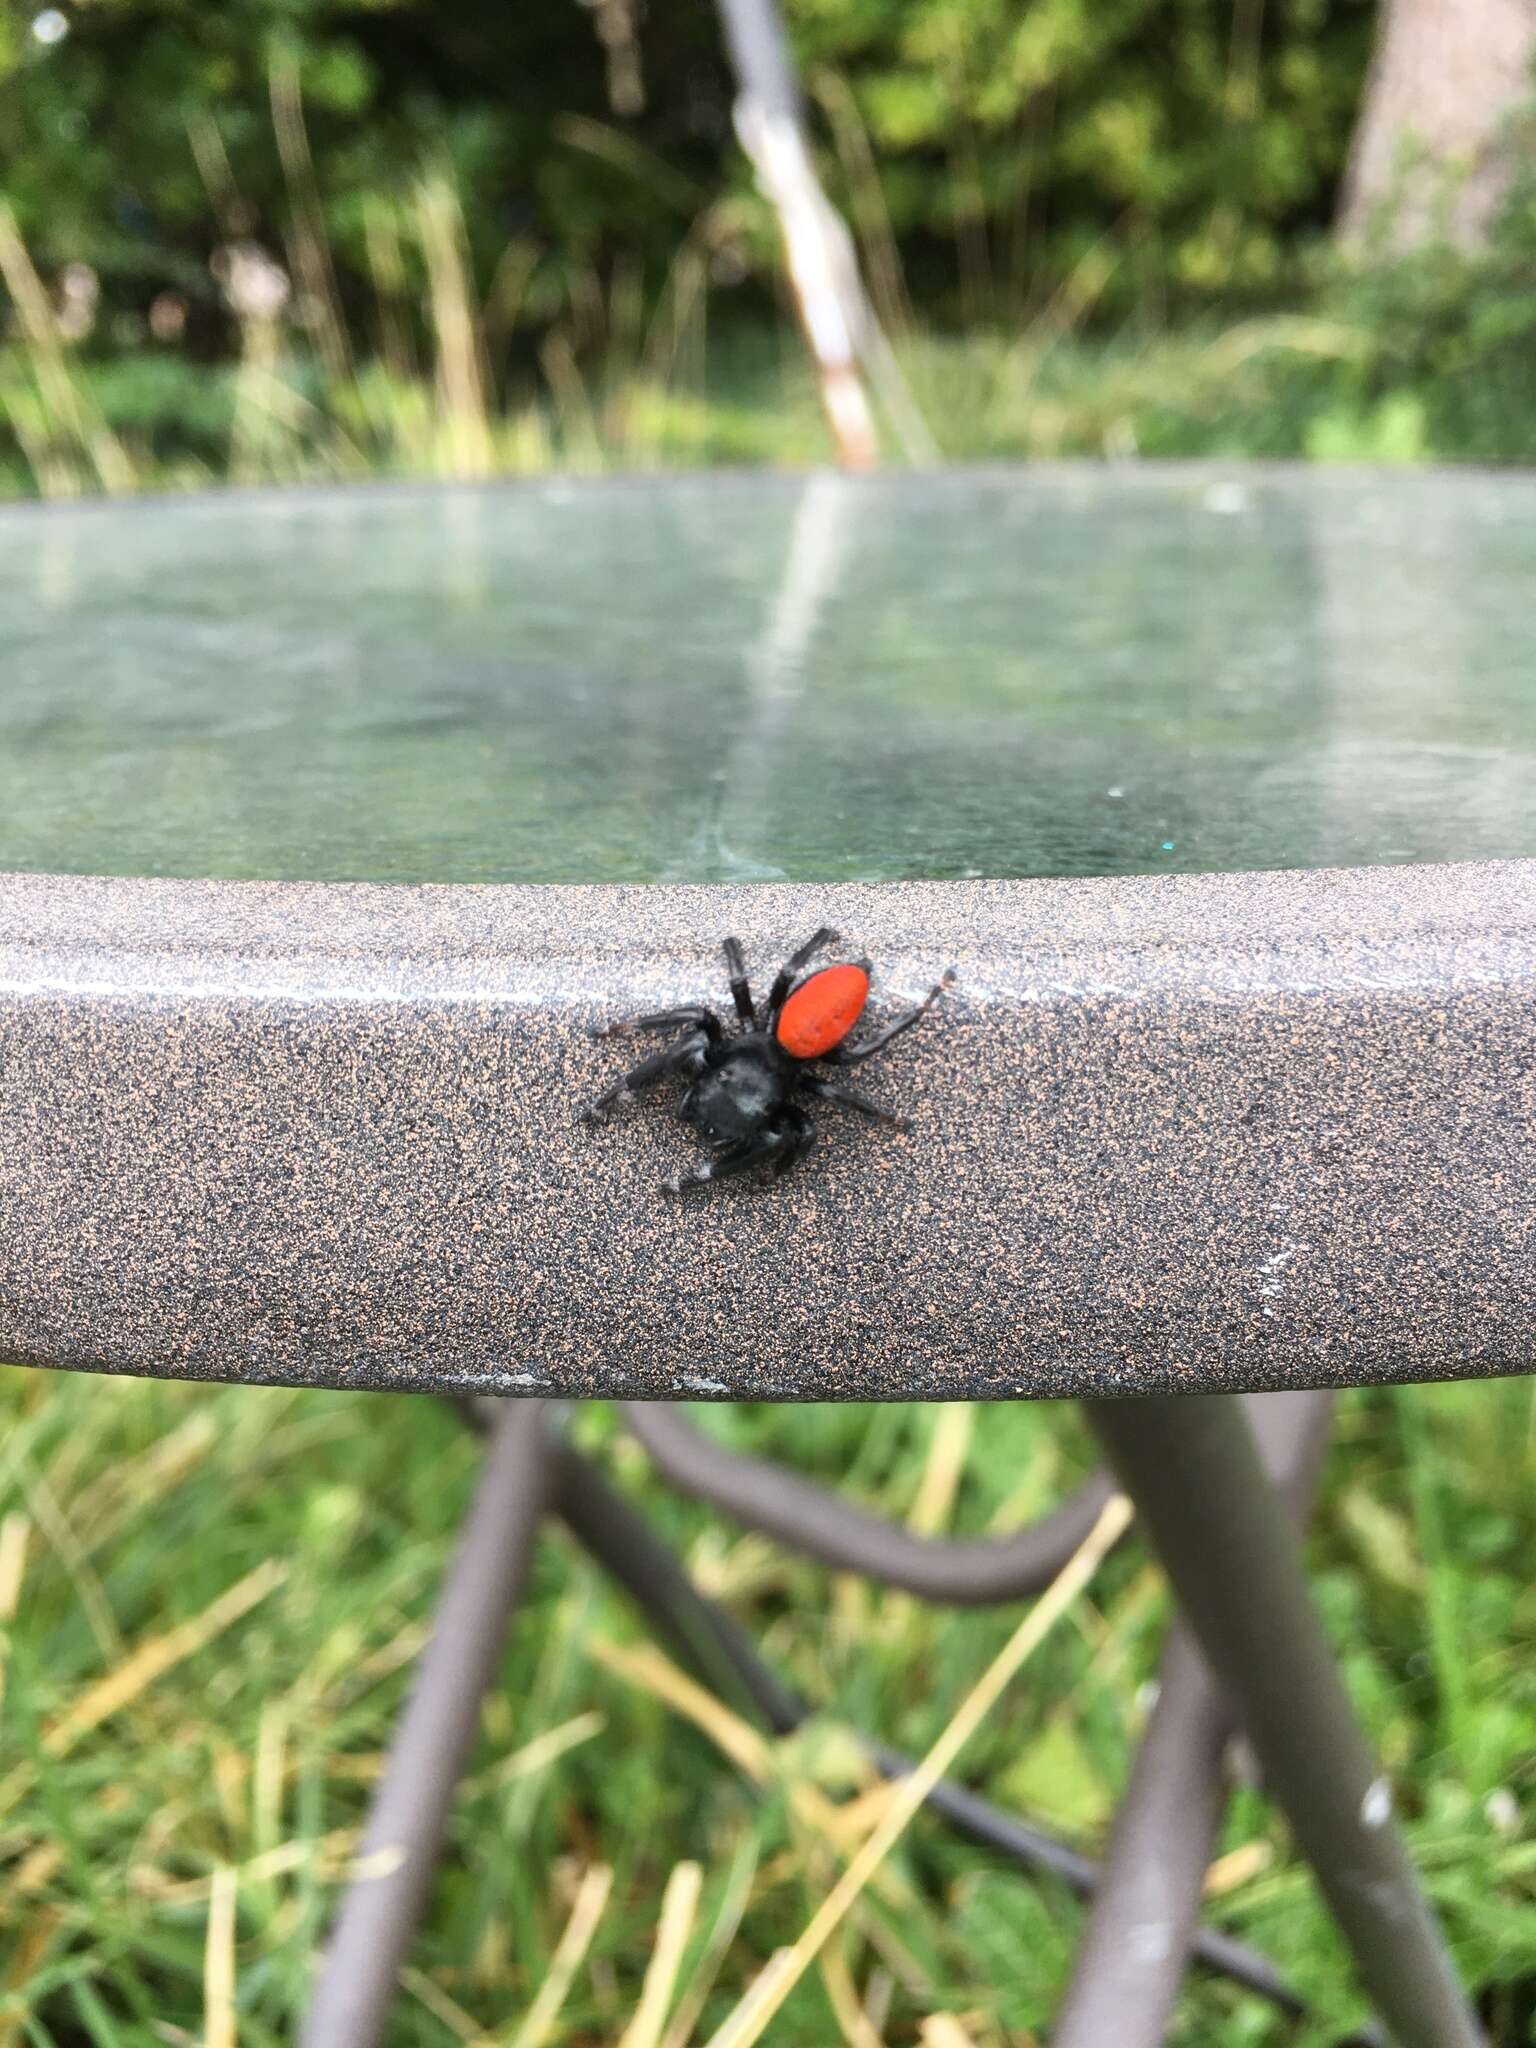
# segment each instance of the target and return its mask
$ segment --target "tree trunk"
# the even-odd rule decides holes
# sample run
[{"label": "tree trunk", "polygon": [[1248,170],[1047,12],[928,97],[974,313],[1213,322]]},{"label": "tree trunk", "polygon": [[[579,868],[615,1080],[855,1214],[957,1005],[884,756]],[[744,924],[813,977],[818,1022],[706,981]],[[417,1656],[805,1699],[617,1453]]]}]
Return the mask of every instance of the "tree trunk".
[{"label": "tree trunk", "polygon": [[1355,242],[1380,230],[1392,248],[1413,247],[1445,235],[1467,247],[1482,240],[1509,180],[1516,156],[1506,132],[1510,115],[1532,95],[1532,64],[1536,57],[1536,0],[1381,0],[1375,50],[1351,150],[1339,221],[1341,238]]}]

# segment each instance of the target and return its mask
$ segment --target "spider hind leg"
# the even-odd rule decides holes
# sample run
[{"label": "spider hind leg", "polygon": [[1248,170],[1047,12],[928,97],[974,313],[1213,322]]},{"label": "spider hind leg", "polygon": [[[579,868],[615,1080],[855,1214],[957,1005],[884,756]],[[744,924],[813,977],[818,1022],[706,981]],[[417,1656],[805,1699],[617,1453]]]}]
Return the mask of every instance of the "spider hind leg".
[{"label": "spider hind leg", "polygon": [[722,942],[731,993],[738,1018],[749,1032],[757,1027],[756,1013],[745,968],[741,946],[738,938],[728,937]]},{"label": "spider hind leg", "polygon": [[826,1056],[829,1063],[842,1066],[858,1064],[883,1048],[896,1038],[920,1022],[931,1006],[953,986],[954,975],[951,969],[932,987],[921,1003],[871,1038],[855,1045],[841,1044]]},{"label": "spider hind leg", "polygon": [[802,1084],[806,1092],[821,1100],[851,1108],[872,1119],[904,1131],[911,1127],[904,1116],[888,1110],[860,1091],[838,1082],[818,1077],[807,1077]]},{"label": "spider hind leg", "polygon": [[770,1025],[775,1023],[796,978],[816,954],[826,946],[836,943],[840,935],[836,930],[825,926],[818,929],[814,935],[791,956],[776,976],[768,1000],[768,1013]]}]

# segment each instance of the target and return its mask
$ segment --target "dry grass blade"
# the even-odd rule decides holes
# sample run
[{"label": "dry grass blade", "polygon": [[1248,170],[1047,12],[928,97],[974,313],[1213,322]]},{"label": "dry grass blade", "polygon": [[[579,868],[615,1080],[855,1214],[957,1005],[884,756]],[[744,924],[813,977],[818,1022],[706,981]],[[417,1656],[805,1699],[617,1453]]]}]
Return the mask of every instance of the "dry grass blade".
[{"label": "dry grass blade", "polygon": [[218,1426],[211,1411],[201,1408],[169,1434],[156,1440],[144,1453],[125,1462],[91,1484],[88,1514],[79,1522],[78,1535],[82,1555],[89,1555],[118,1533],[126,1520],[146,1506],[159,1505],[170,1491],[193,1472],[219,1440]]},{"label": "dry grass blade", "polygon": [[1117,1494],[1108,1502],[1086,1539],[984,1672],[921,1762],[902,1782],[883,1821],[861,1847],[791,1950],[776,1955],[712,2038],[708,2048],[751,2048],[832,1933],[836,1930],[939,1780],[943,1777],[1027,1659],[1073,1605],[1132,1518],[1133,1510],[1126,1497]]},{"label": "dry grass blade", "polygon": [[82,455],[93,465],[103,489],[114,494],[131,491],[136,483],[133,467],[119,441],[80,388],[67,361],[53,310],[10,207],[0,200],[0,276],[10,296],[27,349],[29,362],[52,419],[75,443]]},{"label": "dry grass blade", "polygon": [[463,219],[456,190],[446,174],[438,172],[422,180],[414,196],[418,240],[427,267],[431,313],[437,353],[437,384],[452,474],[463,479],[488,476],[494,468],[494,453],[486,393],[487,384],[478,316],[471,285]]},{"label": "dry grass blade", "polygon": [[289,1724],[288,1716],[280,1707],[269,1703],[262,1710],[257,1730],[251,1792],[251,1822],[252,1840],[259,1851],[273,1849],[281,1840]]},{"label": "dry grass blade", "polygon": [[62,1843],[48,1839],[22,1857],[8,1883],[0,1893],[0,1927],[9,1924],[13,1916],[13,1908],[35,1896],[50,1882],[64,1862],[64,1848]]},{"label": "dry grass blade", "polygon": [[688,2048],[698,2018],[712,1990],[716,1978],[730,1950],[752,1894],[757,1875],[758,1847],[751,1833],[743,1833],[727,1876],[723,1896],[703,1952],[681,1996],[660,2048]]},{"label": "dry grass blade", "polygon": [[657,153],[614,125],[576,114],[561,114],[551,124],[551,136],[561,144],[596,157],[656,195],[686,219],[694,215],[705,197],[699,185]]},{"label": "dry grass blade", "polygon": [[4,1978],[0,1980],[0,1992],[13,1995],[0,1997],[0,2048],[16,2048],[25,2037],[22,2030],[28,2023],[26,2002],[14,1995],[24,1988],[43,1962],[62,1921],[62,1915],[57,1908],[47,1908],[33,1913],[9,1961]]},{"label": "dry grass blade", "polygon": [[[947,1403],[936,1408],[920,1479],[907,1516],[907,1526],[913,1533],[928,1537],[940,1536],[950,1521],[972,1443],[976,1411],[971,1403]],[[882,1602],[882,1632],[890,1639],[899,1639],[920,1611],[920,1603],[910,1593],[890,1592]]]},{"label": "dry grass blade", "polygon": [[[361,1830],[345,1826],[319,1837],[294,1839],[263,1851],[232,1869],[237,1882],[249,1894],[254,1888],[293,1871],[303,1871],[311,1885],[327,1885],[389,1875],[403,1860],[403,1852],[393,1844],[361,1857],[353,1855]],[[219,1876],[173,1880],[152,1864],[137,1863],[128,1870],[132,1890],[165,1905],[183,1905],[210,1899]]]},{"label": "dry grass blade", "polygon": [[9,1647],[8,1626],[15,1618],[26,1564],[27,1550],[32,1526],[28,1517],[18,1511],[7,1514],[0,1522],[0,1707],[4,1701],[7,1653]]},{"label": "dry grass blade", "polygon": [[570,336],[562,330],[554,330],[539,348],[539,363],[558,415],[565,440],[566,459],[573,468],[598,474],[605,464],[602,437],[590,390],[583,375]]},{"label": "dry grass blade", "polygon": [[[41,1744],[45,1753],[56,1760],[69,1754],[82,1738],[127,1706],[167,1672],[209,1644],[275,1590],[287,1576],[287,1566],[270,1558],[231,1586],[200,1615],[161,1636],[150,1637],[101,1680],[86,1689],[46,1731]],[[35,1766],[25,1761],[0,1782],[0,1813],[8,1811],[36,1779]]]},{"label": "dry grass blade", "polygon": [[606,1716],[594,1710],[587,1710],[558,1725],[543,1732],[463,1786],[461,1796],[476,1796],[537,1773],[571,1750],[603,1733],[607,1725]]},{"label": "dry grass blade", "polygon": [[274,1591],[287,1578],[287,1566],[276,1560],[267,1560],[234,1584],[198,1616],[163,1635],[148,1639],[111,1673],[85,1691],[44,1736],[43,1747],[51,1757],[63,1757],[85,1735],[130,1703],[174,1666],[201,1650]]},{"label": "dry grass blade", "polygon": [[186,116],[184,123],[190,149],[212,212],[226,241],[237,240],[242,228],[242,203],[221,133],[215,120],[208,113],[194,112]]},{"label": "dry grass blade", "polygon": [[928,2016],[922,2023],[919,2034],[920,2048],[977,2048],[973,2038],[952,2013],[939,2012]]},{"label": "dry grass blade", "polygon": [[[784,1756],[764,1736],[676,1666],[655,1645],[622,1646],[595,1636],[586,1647],[595,1660],[654,1694],[696,1723],[740,1770],[758,1786],[781,1785],[793,1813],[846,1857],[867,1832],[869,1808],[861,1798],[842,1808],[810,1780],[785,1768]],[[905,1887],[882,1884],[882,1891],[900,1906],[908,1903]]]},{"label": "dry grass blade", "polygon": [[515,2032],[496,2037],[509,2048],[541,2048],[551,2037],[574,1978],[584,1958],[609,1897],[613,1876],[611,1866],[597,1865],[586,1870],[568,1920],[544,1978],[530,2008]]},{"label": "dry grass blade", "polygon": [[315,338],[328,376],[337,383],[351,376],[351,356],[326,234],[304,116],[299,64],[291,49],[277,45],[269,64],[269,91],[275,138],[291,205],[295,266],[315,317]]},{"label": "dry grass blade", "polygon": [[908,1526],[915,1534],[935,1536],[948,1526],[971,1445],[977,1411],[972,1403],[947,1403],[940,1407],[936,1415],[921,1481],[907,1518]]},{"label": "dry grass blade", "polygon": [[351,1697],[357,1697],[371,1683],[411,1664],[425,1646],[432,1633],[430,1625],[413,1620],[400,1629],[385,1643],[365,1656],[360,1656],[343,1669]]},{"label": "dry grass blade", "polygon": [[0,1624],[8,1623],[14,1619],[17,1610],[32,1525],[28,1517],[18,1511],[13,1511],[0,1520]]},{"label": "dry grass blade", "polygon": [[1270,1869],[1276,1860],[1273,1844],[1263,1840],[1254,1840],[1242,1845],[1217,1858],[1208,1866],[1203,1883],[1203,1895],[1209,1899],[1223,1896],[1247,1884]]},{"label": "dry grass blade", "polygon": [[872,2023],[860,2001],[843,1945],[833,1941],[824,1948],[819,1959],[821,1976],[834,2017],[848,2048],[883,2048],[881,2033]]},{"label": "dry grass blade", "polygon": [[400,1971],[400,1985],[443,2025],[465,2042],[479,2044],[484,2043],[483,2031],[469,2014],[427,1974],[415,1968],[407,1967]]},{"label": "dry grass blade", "polygon": [[898,246],[880,179],[875,152],[853,91],[840,73],[824,67],[812,73],[809,82],[813,96],[826,114],[852,204],[853,218],[860,238],[862,265],[879,319],[886,332],[900,338],[916,325]]},{"label": "dry grass blade", "polygon": [[684,1861],[673,1867],[663,1894],[655,1940],[639,2000],[629,2024],[619,2042],[619,2048],[658,2048],[682,1959],[692,1932],[702,1888],[702,1867],[696,1862]]},{"label": "dry grass blade", "polygon": [[773,1775],[769,1744],[759,1732],[666,1658],[653,1644],[622,1646],[602,1636],[593,1636],[587,1646],[589,1655],[607,1668],[659,1698],[699,1726],[717,1746],[745,1775],[761,1785]]},{"label": "dry grass blade", "polygon": [[363,217],[366,255],[378,310],[380,351],[395,380],[404,386],[413,382],[417,374],[415,350],[401,309],[408,303],[409,289],[400,240],[398,216],[393,201],[371,194],[364,200]]},{"label": "dry grass blade", "polygon": [[204,1958],[204,2048],[237,2048],[235,1939],[236,1917],[236,1874],[227,1865],[214,1872],[207,1919]]},{"label": "dry grass blade", "polygon": [[104,1663],[112,1664],[121,1659],[125,1646],[102,1585],[88,1560],[72,1520],[41,1471],[28,1477],[24,1470],[22,1482],[26,1502],[37,1525],[70,1580]]}]

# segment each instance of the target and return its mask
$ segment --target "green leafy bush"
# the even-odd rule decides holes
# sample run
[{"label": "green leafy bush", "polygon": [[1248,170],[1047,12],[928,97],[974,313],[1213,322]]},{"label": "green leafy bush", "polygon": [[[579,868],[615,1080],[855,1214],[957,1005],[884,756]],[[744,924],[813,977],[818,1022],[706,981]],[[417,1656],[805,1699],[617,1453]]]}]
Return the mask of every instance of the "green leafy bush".
[{"label": "green leafy bush", "polygon": [[[617,270],[632,265],[654,305],[684,234],[705,218],[730,276],[752,275],[774,243],[730,135],[731,84],[714,9],[698,0],[499,8],[405,0],[98,0],[67,15],[56,41],[41,41],[15,12],[0,22],[0,185],[41,268],[88,261],[107,281],[110,310],[141,317],[157,289],[191,298],[190,341],[207,352],[228,344],[223,313],[206,261],[216,244],[247,235],[303,266],[303,242],[323,234],[345,306],[365,326],[373,314],[379,203],[405,203],[424,169],[448,167],[462,199],[474,274],[485,289],[510,245],[524,241],[538,256],[527,310],[547,318],[585,299],[590,308]],[[926,320],[1007,318],[1050,295],[1096,245],[1116,254],[1106,296],[1123,307],[1273,289],[1299,240],[1327,222],[1362,78],[1373,12],[1366,0],[1299,0],[1285,9],[1209,0],[843,0],[788,0],[788,18],[813,99],[829,177],[856,218],[888,217],[900,263]]]},{"label": "green leafy bush", "polygon": [[[0,343],[0,488],[59,491],[198,481],[825,459],[828,451],[805,361],[784,319],[776,231],[729,134],[730,81],[712,8],[669,0],[499,11],[398,0],[94,0],[54,42],[0,25],[0,270],[39,275]],[[1300,0],[1288,10],[1189,0],[787,0],[829,186],[855,226],[871,289],[943,455],[1254,455],[1378,461],[1536,461],[1536,176],[1514,190],[1484,251],[1435,246],[1401,259],[1339,258],[1324,234],[1359,90],[1372,10],[1361,0]]]}]

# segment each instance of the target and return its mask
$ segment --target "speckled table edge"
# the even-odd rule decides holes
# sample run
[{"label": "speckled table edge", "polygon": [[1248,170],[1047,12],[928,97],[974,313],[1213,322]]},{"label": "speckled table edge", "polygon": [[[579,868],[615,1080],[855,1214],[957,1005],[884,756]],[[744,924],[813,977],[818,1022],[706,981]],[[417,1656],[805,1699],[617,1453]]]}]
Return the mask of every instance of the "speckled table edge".
[{"label": "speckled table edge", "polygon": [[[1057,882],[558,888],[217,883],[0,875],[0,1357],[61,1368],[318,1385],[651,1398],[992,1398],[1246,1389],[1487,1375],[1531,1369],[1536,1075],[1536,861],[1346,871]],[[670,1204],[658,1184],[693,1155],[690,1135],[659,1101],[592,1132],[574,1113],[619,1070],[625,1046],[588,1037],[588,1026],[635,1009],[726,998],[718,942],[738,932],[758,981],[822,921],[876,963],[876,1009],[899,1005],[953,967],[952,995],[863,1080],[911,1122],[899,1135],[829,1110],[810,1160],[780,1183],[731,1183]]]}]

